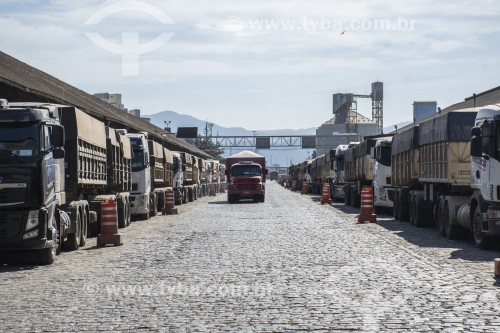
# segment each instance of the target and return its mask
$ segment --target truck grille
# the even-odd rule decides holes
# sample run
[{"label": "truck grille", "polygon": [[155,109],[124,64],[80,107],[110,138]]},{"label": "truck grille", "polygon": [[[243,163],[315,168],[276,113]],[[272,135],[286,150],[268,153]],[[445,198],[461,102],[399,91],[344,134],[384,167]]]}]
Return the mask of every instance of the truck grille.
[{"label": "truck grille", "polygon": [[20,232],[23,220],[23,213],[0,213],[0,239],[8,239],[16,237]]},{"label": "truck grille", "polygon": [[24,203],[26,200],[26,189],[25,187],[23,188],[8,188],[0,189],[0,204],[19,203]]},{"label": "truck grille", "polygon": [[238,184],[238,189],[241,190],[257,190],[257,185],[255,184]]},{"label": "truck grille", "polygon": [[394,201],[395,191],[394,189],[388,189],[388,197],[390,201]]}]

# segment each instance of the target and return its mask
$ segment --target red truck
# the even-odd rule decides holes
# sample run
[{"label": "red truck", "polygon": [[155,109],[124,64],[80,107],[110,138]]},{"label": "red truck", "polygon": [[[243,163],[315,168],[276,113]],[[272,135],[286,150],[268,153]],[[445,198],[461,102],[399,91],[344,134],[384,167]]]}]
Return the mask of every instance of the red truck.
[{"label": "red truck", "polygon": [[265,182],[268,171],[265,166],[265,157],[250,151],[243,151],[226,158],[226,174],[228,181],[228,203],[236,203],[239,199],[252,198],[256,201],[261,202],[265,202]]}]

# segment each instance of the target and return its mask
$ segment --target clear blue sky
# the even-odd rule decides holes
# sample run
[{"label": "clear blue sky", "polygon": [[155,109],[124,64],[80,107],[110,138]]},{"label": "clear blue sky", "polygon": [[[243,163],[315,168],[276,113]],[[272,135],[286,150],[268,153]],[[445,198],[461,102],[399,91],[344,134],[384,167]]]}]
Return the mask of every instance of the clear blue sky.
[{"label": "clear blue sky", "polygon": [[[385,84],[384,126],[411,119],[411,106],[414,100],[436,100],[442,108],[471,95],[499,85],[500,51],[500,1],[492,0],[434,1],[426,0],[404,1],[389,0],[243,1],[195,1],[191,0],[153,1],[0,0],[1,50],[19,59],[90,93],[101,92],[122,93],[125,107],[141,109],[144,115],[170,110],[213,122],[225,127],[240,126],[249,129],[305,128],[318,126],[332,116],[331,94],[339,92],[369,93],[371,82],[379,80]],[[371,115],[369,103],[361,103],[360,113]],[[122,55],[143,52],[124,64]]]}]

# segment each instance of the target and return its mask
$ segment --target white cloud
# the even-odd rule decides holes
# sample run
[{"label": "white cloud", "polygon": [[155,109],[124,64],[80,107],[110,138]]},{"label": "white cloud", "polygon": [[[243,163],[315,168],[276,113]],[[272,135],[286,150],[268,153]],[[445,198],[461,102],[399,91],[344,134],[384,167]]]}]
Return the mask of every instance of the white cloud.
[{"label": "white cloud", "polygon": [[[408,106],[419,95],[452,103],[463,99],[463,91],[476,91],[476,83],[466,78],[482,76],[481,84],[487,89],[498,82],[490,68],[498,68],[498,46],[494,42],[500,32],[496,19],[500,13],[500,2],[491,0],[474,1],[464,0],[458,5],[452,0],[439,1],[421,0],[406,2],[392,0],[336,1],[319,0],[315,1],[196,1],[192,0],[144,1],[171,17],[173,24],[164,26],[143,13],[118,13],[94,26],[84,25],[85,21],[103,7],[120,1],[92,1],[56,0],[43,4],[36,2],[3,0],[0,6],[4,10],[0,23],[5,28],[0,30],[0,37],[4,51],[81,88],[98,91],[107,90],[129,94],[123,98],[135,107],[154,112],[166,109],[164,96],[168,96],[168,104],[184,108],[175,110],[184,113],[211,112],[214,119],[238,122],[231,110],[275,112],[281,123],[269,127],[305,127],[319,125],[330,116],[330,94],[338,91],[347,92],[351,90],[366,91],[377,78],[386,82],[386,117],[395,118],[400,116],[399,108]],[[140,56],[138,77],[121,76],[121,57],[99,48],[84,35],[91,30],[114,42],[120,42],[122,32],[134,31],[140,34],[142,43],[152,40],[162,32],[175,32],[174,38],[156,51]],[[379,30],[353,27],[353,23],[372,25],[381,18],[395,24],[403,20],[414,22],[413,29]],[[299,119],[290,115],[301,112],[309,105],[311,118]],[[19,10],[23,5],[31,10]],[[447,85],[448,89],[435,89]],[[347,33],[339,35],[347,27]]]}]

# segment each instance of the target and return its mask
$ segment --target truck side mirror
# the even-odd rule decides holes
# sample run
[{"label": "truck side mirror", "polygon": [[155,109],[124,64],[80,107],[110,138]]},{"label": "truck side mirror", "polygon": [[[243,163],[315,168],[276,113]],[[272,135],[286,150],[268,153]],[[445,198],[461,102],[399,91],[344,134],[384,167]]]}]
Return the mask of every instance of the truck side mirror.
[{"label": "truck side mirror", "polygon": [[61,148],[64,147],[65,139],[65,135],[63,126],[56,125],[52,125],[51,132],[51,138],[53,146],[57,148]]},{"label": "truck side mirror", "polygon": [[53,151],[53,158],[56,159],[61,159],[65,157],[65,153],[64,149],[60,148],[54,148]]},{"label": "truck side mirror", "polygon": [[474,157],[482,157],[482,140],[481,136],[473,136],[471,140],[470,153],[471,156]]}]

